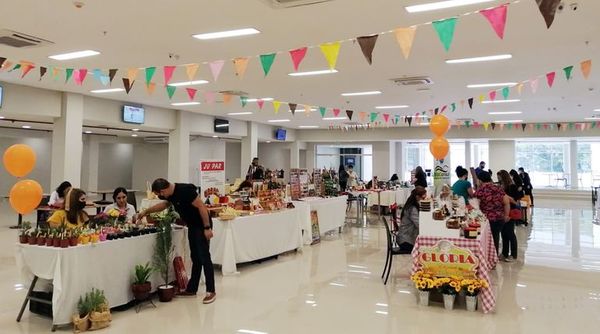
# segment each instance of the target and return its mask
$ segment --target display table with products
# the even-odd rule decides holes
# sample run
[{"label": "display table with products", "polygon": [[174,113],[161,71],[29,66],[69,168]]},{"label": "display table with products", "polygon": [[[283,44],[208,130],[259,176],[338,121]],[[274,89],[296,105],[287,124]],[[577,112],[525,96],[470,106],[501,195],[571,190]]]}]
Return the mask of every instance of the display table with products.
[{"label": "display table with products", "polygon": [[213,226],[214,236],[210,244],[211,256],[214,264],[221,265],[223,275],[237,274],[237,264],[264,259],[290,251],[302,248],[302,230],[299,217],[300,209],[285,209],[280,211],[256,214],[250,216],[238,217],[232,220],[213,219]]},{"label": "display table with products", "polygon": [[379,192],[379,199],[378,196],[378,192],[376,191],[370,192],[367,198],[367,204],[369,207],[374,205],[385,206],[390,206],[396,204],[399,206],[403,206],[407,199],[410,195],[412,188],[402,188],[394,190],[384,190]]},{"label": "display table with products", "polygon": [[317,211],[319,226],[319,230],[321,235],[333,230],[343,227],[345,223],[345,219],[348,196],[340,196],[338,197],[325,198],[313,197],[309,197],[293,202],[294,206],[300,211],[299,214],[303,232],[303,241],[305,245],[312,243],[311,214],[311,211]]},{"label": "display table with products", "polygon": [[[427,255],[425,250],[440,244],[440,241],[447,241],[446,245],[452,245],[456,247],[470,251],[478,260],[478,265],[476,269],[476,273],[479,278],[484,279],[488,282],[489,287],[483,289],[479,295],[483,312],[488,313],[494,310],[496,301],[495,295],[492,286],[489,272],[496,266],[498,259],[488,220],[481,221],[481,226],[480,235],[473,239],[468,239],[460,236],[460,230],[456,229],[447,229],[444,221],[440,221],[432,220],[432,212],[420,212],[419,221],[420,233],[416,240],[412,254],[412,275],[422,269],[420,258]],[[437,261],[444,262],[452,262],[452,260],[445,260],[441,256]]]},{"label": "display table with products", "polygon": [[[156,233],[145,235],[66,248],[60,248],[22,244],[16,245],[16,260],[22,276],[26,282],[32,282],[34,277],[52,281],[52,299],[53,325],[63,325],[71,323],[71,316],[77,312],[77,303],[80,297],[93,288],[103,290],[110,307],[114,307],[126,304],[134,299],[131,290],[131,286],[135,265],[140,264],[152,263]],[[175,248],[174,254],[183,257],[189,270],[189,248],[187,238],[187,229],[173,229],[173,244]],[[151,280],[153,291],[162,283],[158,272],[153,272]],[[174,281],[175,277],[171,272],[170,276]]]}]

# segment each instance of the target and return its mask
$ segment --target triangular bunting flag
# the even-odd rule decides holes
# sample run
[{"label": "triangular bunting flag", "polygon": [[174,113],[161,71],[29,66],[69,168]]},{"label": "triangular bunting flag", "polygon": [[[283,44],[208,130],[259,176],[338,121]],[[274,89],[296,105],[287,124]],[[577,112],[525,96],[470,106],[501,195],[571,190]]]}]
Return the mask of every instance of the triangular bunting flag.
[{"label": "triangular bunting flag", "polygon": [[519,83],[517,86],[517,90],[519,95],[521,95],[524,87],[524,84],[523,83]]},{"label": "triangular bunting flag", "polygon": [[21,72],[21,79],[22,79],[36,66],[29,62],[22,62]]},{"label": "triangular bunting flag", "polygon": [[508,125],[507,126],[509,130],[512,129],[513,125],[512,123],[508,123]]},{"label": "triangular bunting flag", "polygon": [[103,72],[99,69],[95,69],[92,71],[93,75],[94,79],[95,79],[100,82],[103,75]]},{"label": "triangular bunting flag", "polygon": [[106,86],[110,84],[110,79],[108,75],[101,74],[103,75],[100,78],[100,80],[103,86]]},{"label": "triangular bunting flag", "polygon": [[66,71],[66,78],[65,83],[67,83],[69,81],[73,74],[74,70],[75,69],[69,68],[67,68]]},{"label": "triangular bunting flag", "polygon": [[377,120],[378,114],[379,113],[374,112],[373,111],[370,115],[370,121],[371,123],[375,122],[376,118]]},{"label": "triangular bunting flag", "polygon": [[483,125],[485,131],[489,131],[488,130],[490,124],[487,122],[484,122]]},{"label": "triangular bunting flag", "polygon": [[548,29],[549,29],[553,22],[555,15],[557,9],[561,1],[562,0],[536,0],[537,3],[540,11],[546,23]]},{"label": "triangular bunting flag", "polygon": [[[560,131],[562,127],[562,124],[561,123],[557,123],[557,129]],[[539,126],[538,129],[539,131]]]},{"label": "triangular bunting flag", "polygon": [[440,111],[440,113],[442,113],[447,109],[447,105],[444,105]]},{"label": "triangular bunting flag", "polygon": [[495,130],[496,127],[496,123],[492,122],[491,124],[490,122],[490,125],[493,131],[494,130]]},{"label": "triangular bunting flag", "polygon": [[6,60],[6,58],[4,57],[0,57],[0,69],[2,69]]},{"label": "triangular bunting flag", "polygon": [[267,76],[275,59],[277,53],[274,53],[270,54],[260,55],[261,64],[264,72],[265,77]]},{"label": "triangular bunting flag", "polygon": [[353,115],[354,111],[352,110],[346,110],[346,114],[349,120],[352,120]]},{"label": "triangular bunting flag", "polygon": [[264,101],[261,99],[257,99],[257,102],[256,102],[260,110],[262,110],[264,105]]},{"label": "triangular bunting flag", "polygon": [[306,55],[308,49],[307,47],[303,47],[303,48],[296,49],[289,51],[290,55],[291,56],[295,72],[296,70],[297,72],[300,64],[303,60]]},{"label": "triangular bunting flag", "polygon": [[176,68],[176,66],[165,66],[163,67],[164,81],[164,85],[167,86],[171,80],[174,72]]},{"label": "triangular bunting flag", "polygon": [[491,101],[495,101],[497,92],[495,91],[490,91],[489,93],[489,97]]},{"label": "triangular bunting flag", "polygon": [[227,93],[223,93],[222,95],[223,99],[223,103],[225,104],[229,104],[231,101],[233,96],[232,95]]},{"label": "triangular bunting flag", "polygon": [[484,100],[485,102],[485,95],[481,94],[479,97],[479,101],[481,104]]},{"label": "triangular bunting flag", "polygon": [[504,123],[500,123],[499,125],[501,132],[504,128],[505,124]]},{"label": "triangular bunting flag", "polygon": [[193,81],[199,68],[199,64],[193,63],[195,64],[189,64],[185,65],[186,69],[186,74],[189,81]]},{"label": "triangular bunting flag", "polygon": [[503,40],[507,16],[507,9],[509,5],[505,4],[498,7],[490,9],[484,9],[479,12],[487,19],[498,36]]},{"label": "triangular bunting flag", "polygon": [[505,100],[508,99],[510,91],[509,87],[505,87],[502,89],[502,93],[503,97]]},{"label": "triangular bunting flag", "polygon": [[146,90],[148,94],[148,95],[152,95],[154,92],[156,88],[156,83],[152,82],[151,82],[146,85]]},{"label": "triangular bunting flag", "polygon": [[340,109],[335,108],[332,110],[333,112],[334,117],[338,117],[341,111]]},{"label": "triangular bunting flag", "polygon": [[87,69],[79,69],[74,72],[74,79],[76,84],[81,86],[83,83],[86,77],[87,73]]},{"label": "triangular bunting flag", "polygon": [[249,61],[249,57],[238,57],[240,58],[236,58],[233,60],[235,71],[236,76],[242,78],[246,72]]},{"label": "triangular bunting flag", "polygon": [[52,70],[52,76],[54,80],[58,80],[59,75],[60,73],[60,69],[55,67]]},{"label": "triangular bunting flag", "polygon": [[319,107],[319,110],[322,118],[324,117],[327,109],[324,107]]},{"label": "triangular bunting flag", "polygon": [[527,124],[523,123],[521,125],[522,131],[525,131]]},{"label": "triangular bunting flag", "polygon": [[390,114],[384,113],[383,116],[385,123],[388,123],[389,121]]},{"label": "triangular bunting flag", "polygon": [[372,54],[377,41],[379,35],[374,35],[370,36],[362,36],[357,38],[357,41],[359,45],[364,56],[369,64],[370,65],[372,65]]},{"label": "triangular bunting flag", "polygon": [[574,66],[570,65],[572,66],[570,66],[563,68],[564,73],[567,80],[570,80],[572,75],[572,71],[574,67]]},{"label": "triangular bunting flag", "polygon": [[530,80],[530,83],[531,89],[534,94],[536,93],[539,86],[539,79],[535,78],[537,79]]},{"label": "triangular bunting flag", "polygon": [[410,116],[407,116],[405,119],[406,123],[407,121],[409,125],[409,127],[412,126],[412,118],[414,117]]},{"label": "triangular bunting flag", "polygon": [[122,78],[123,83],[127,94],[129,94],[130,91],[133,85],[134,81],[131,81],[127,78]]},{"label": "triangular bunting flag", "polygon": [[156,67],[147,67],[145,70],[145,79],[146,85],[149,85],[151,82],[156,70]]},{"label": "triangular bunting flag", "polygon": [[328,62],[329,68],[331,70],[335,69],[337,61],[339,55],[339,51],[341,46],[341,42],[336,42],[332,43],[325,43],[320,45],[320,49],[323,54]]},{"label": "triangular bunting flag", "polygon": [[432,22],[433,26],[437,33],[440,40],[443,45],[445,50],[448,51],[452,43],[456,24],[458,18],[448,18],[448,19]]},{"label": "triangular bunting flag", "polygon": [[468,101],[469,108],[471,109],[473,108],[474,98],[469,98]]},{"label": "triangular bunting flag", "polygon": [[240,96],[240,100],[242,107],[245,107],[247,105],[248,97],[244,96]]},{"label": "triangular bunting flag", "polygon": [[129,68],[127,72],[127,78],[130,80],[128,81],[132,83],[136,80],[139,70],[138,68]]},{"label": "triangular bunting flag", "polygon": [[277,114],[279,111],[281,104],[281,102],[276,100],[275,99],[272,103],[273,105],[275,114]]},{"label": "triangular bunting flag", "polygon": [[40,75],[39,80],[43,80],[42,79],[46,73],[47,72],[47,68],[45,67],[40,67]]},{"label": "triangular bunting flag", "polygon": [[7,60],[8,61],[5,61],[1,69],[4,70],[10,68],[11,65],[12,67],[12,62],[11,62]]},{"label": "triangular bunting flag", "polygon": [[113,81],[116,74],[118,70],[119,69],[109,69],[109,82],[111,85]]},{"label": "triangular bunting flag", "polygon": [[177,87],[175,86],[171,86],[167,85],[166,88],[166,89],[169,99],[173,99],[172,98],[175,92]]},{"label": "triangular bunting flag", "polygon": [[552,88],[554,81],[556,73],[555,72],[551,72],[546,74],[547,82],[549,87]]},{"label": "triangular bunting flag", "polygon": [[456,103],[452,103],[451,106],[451,112],[454,112],[456,109]]},{"label": "triangular bunting flag", "polygon": [[291,115],[295,115],[296,107],[297,109],[297,104],[295,103],[288,103],[289,108],[291,113],[293,114]]},{"label": "triangular bunting flag", "polygon": [[216,61],[210,62],[209,65],[213,79],[215,82],[217,81],[225,62],[223,61],[225,60],[218,60]]},{"label": "triangular bunting flag", "polygon": [[591,60],[582,61],[580,65],[582,73],[585,79],[588,79],[591,71],[592,66],[592,62]]},{"label": "triangular bunting flag", "polygon": [[312,113],[313,109],[312,106],[308,105],[304,105],[305,115],[307,117],[309,117]]},{"label": "triangular bunting flag", "polygon": [[17,63],[11,70],[8,71],[11,72],[21,68],[22,67],[21,63]]},{"label": "triangular bunting flag", "polygon": [[186,91],[191,102],[192,101],[193,101],[195,97],[197,90],[197,89],[190,88],[186,88]]},{"label": "triangular bunting flag", "polygon": [[364,112],[359,112],[359,119],[361,123],[364,123],[367,116],[367,113],[363,111]]},{"label": "triangular bunting flag", "polygon": [[214,92],[210,91],[205,91],[203,95],[204,95],[204,99],[207,104],[214,104],[216,99],[216,95]]},{"label": "triangular bunting flag", "polygon": [[405,59],[408,59],[411,51],[415,36],[417,27],[415,26],[404,28],[399,28],[394,31],[395,33],[396,39],[400,47],[402,52]]}]

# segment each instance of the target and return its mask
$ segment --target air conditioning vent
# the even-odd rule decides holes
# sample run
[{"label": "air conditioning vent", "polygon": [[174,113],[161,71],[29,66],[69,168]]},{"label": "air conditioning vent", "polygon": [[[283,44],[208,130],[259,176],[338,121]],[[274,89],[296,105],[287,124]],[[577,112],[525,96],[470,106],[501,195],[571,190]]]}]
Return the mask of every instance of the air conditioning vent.
[{"label": "air conditioning vent", "polygon": [[149,137],[144,137],[144,142],[152,144],[167,144],[169,141],[168,137],[164,136],[159,137],[153,136]]},{"label": "air conditioning vent", "polygon": [[262,0],[262,1],[267,3],[268,4],[272,7],[277,9],[297,7],[311,5],[327,2],[334,1],[332,0]]},{"label": "air conditioning vent", "polygon": [[6,29],[2,29],[0,32],[0,45],[4,45],[13,47],[18,48],[23,48],[36,47],[46,45],[54,44],[53,42],[37,37],[14,31]]},{"label": "air conditioning vent", "polygon": [[396,85],[403,86],[424,85],[430,85],[434,83],[430,77],[423,76],[419,76],[417,77],[411,77],[403,78],[391,79]]}]

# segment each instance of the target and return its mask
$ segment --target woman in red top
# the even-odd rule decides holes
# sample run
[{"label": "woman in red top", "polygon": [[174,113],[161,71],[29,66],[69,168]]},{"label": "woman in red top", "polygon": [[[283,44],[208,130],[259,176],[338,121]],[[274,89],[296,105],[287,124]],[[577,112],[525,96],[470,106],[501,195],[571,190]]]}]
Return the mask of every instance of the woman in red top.
[{"label": "woman in red top", "polygon": [[481,171],[478,177],[482,184],[480,186],[475,193],[475,197],[479,199],[480,204],[479,205],[480,209],[486,216],[490,224],[496,250],[498,253],[499,245],[499,237],[505,223],[509,221],[510,205],[509,199],[502,188],[492,183],[491,174],[485,171]]}]

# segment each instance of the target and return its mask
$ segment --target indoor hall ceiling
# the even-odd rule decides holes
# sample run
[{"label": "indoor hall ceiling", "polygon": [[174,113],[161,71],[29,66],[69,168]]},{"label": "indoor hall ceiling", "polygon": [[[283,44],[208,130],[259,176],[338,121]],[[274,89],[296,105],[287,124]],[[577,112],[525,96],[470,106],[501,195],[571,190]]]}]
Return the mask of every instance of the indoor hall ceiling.
[{"label": "indoor hall ceiling", "polygon": [[[208,65],[201,65],[197,78],[208,80],[209,84],[192,87],[200,90],[195,100],[200,100],[203,91],[244,91],[250,98],[271,97],[281,100],[326,107],[354,110],[356,120],[359,111],[409,115],[487,93],[489,89],[468,89],[465,85],[500,82],[518,82],[556,70],[557,77],[554,87],[549,90],[543,77],[536,95],[526,85],[520,103],[496,105],[476,105],[473,111],[458,106],[457,111],[446,113],[452,119],[472,119],[479,122],[518,119],[528,122],[581,121],[600,110],[600,73],[594,68],[589,80],[584,80],[579,69],[579,62],[590,58],[600,67],[600,24],[596,16],[600,11],[600,1],[588,0],[577,1],[578,7],[574,12],[568,5],[558,14],[551,28],[547,29],[534,0],[524,0],[510,5],[504,40],[498,38],[486,20],[479,14],[460,17],[456,27],[454,41],[449,51],[445,52],[431,25],[419,26],[410,57],[405,61],[392,33],[380,36],[373,55],[373,65],[367,64],[358,45],[351,42],[343,43],[337,65],[338,73],[311,77],[293,77],[286,75],[294,70],[289,55],[283,53],[278,55],[268,76],[264,76],[259,59],[253,57],[243,78],[236,77],[230,59],[243,56],[253,56],[351,38],[445,18],[501,4],[507,0],[423,13],[407,14],[404,5],[430,2],[430,0],[336,0],[305,6],[278,9],[269,5],[269,0],[171,1],[146,1],[88,0],[80,10],[67,0],[48,1],[20,0],[4,4],[0,16],[0,27],[40,37],[55,43],[34,48],[20,49],[0,45],[0,56],[15,60],[28,60],[40,65],[79,68],[120,68],[112,86],[120,87],[127,68],[158,66],[154,79],[159,87],[151,97],[144,90],[144,72],[140,71],[131,93],[91,94],[89,90],[105,88],[89,73],[82,87],[70,82],[64,85],[64,78],[54,82],[48,73],[40,82],[37,68],[22,80],[19,72],[0,71],[0,80],[42,88],[67,91],[142,104],[223,116],[231,112],[254,111],[252,115],[230,117],[267,123],[270,119],[290,118],[291,122],[277,125],[296,128],[303,125],[317,125],[323,128],[345,121],[322,121],[318,110],[309,117],[297,112],[293,118],[285,104],[276,116],[269,101],[260,112],[254,102],[242,108],[237,98],[228,106],[221,103],[184,107],[172,107],[169,103],[189,101],[185,90],[180,87],[170,102],[163,87],[162,66],[227,60],[218,81],[214,83]],[[193,34],[226,30],[251,27],[262,31],[257,35],[207,41],[192,39]],[[506,53],[514,55],[510,60],[468,64],[446,64],[444,60]],[[416,90],[421,86],[398,86],[389,79],[428,75],[434,82],[425,93]],[[299,71],[327,69],[327,63],[318,48],[311,48]],[[102,55],[67,61],[48,60],[49,55],[86,49],[99,50]],[[381,95],[343,98],[340,93],[379,90]],[[575,65],[573,80],[565,81],[562,67]],[[410,108],[386,111],[373,108],[382,105],[410,105]],[[177,68],[172,82],[187,81],[184,68]],[[523,111],[521,115],[487,115],[491,111]],[[511,99],[517,95],[511,89]]]}]

